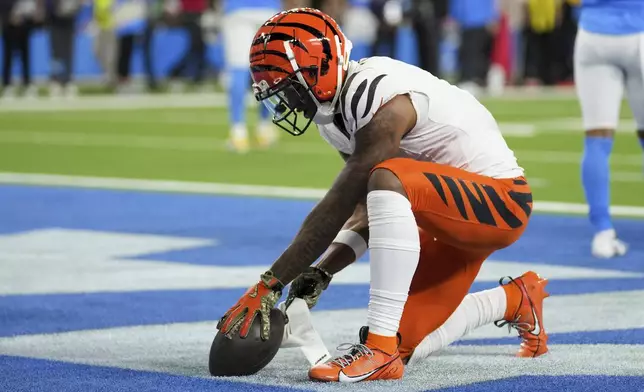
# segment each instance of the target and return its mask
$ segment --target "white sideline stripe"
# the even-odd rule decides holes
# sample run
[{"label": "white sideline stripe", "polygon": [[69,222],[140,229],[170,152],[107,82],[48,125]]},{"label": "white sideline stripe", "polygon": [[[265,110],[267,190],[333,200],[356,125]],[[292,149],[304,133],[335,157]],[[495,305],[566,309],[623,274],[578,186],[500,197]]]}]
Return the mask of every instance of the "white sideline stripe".
[{"label": "white sideline stripe", "polygon": [[[515,155],[518,159],[520,164],[523,161],[537,162],[545,164],[574,164],[578,165],[581,163],[582,153],[580,152],[561,151],[551,150],[515,150]],[[643,158],[641,154],[626,154],[612,153],[610,160],[611,164],[616,165],[633,166],[642,167]]]},{"label": "white sideline stripe", "polygon": [[625,182],[630,183],[644,183],[644,172],[621,172],[617,171],[610,174],[611,181]]},{"label": "white sideline stripe", "polygon": [[[0,184],[12,184],[50,186],[63,186],[93,188],[189,193],[238,195],[243,196],[258,196],[297,199],[321,199],[326,193],[325,189],[250,185],[175,181],[159,180],[147,180],[59,175],[0,172]],[[541,201],[535,203],[534,210],[540,212],[583,214],[588,213],[588,208],[585,204],[575,203]],[[611,213],[616,216],[639,217],[644,217],[644,207],[634,206],[611,206]]]},{"label": "white sideline stripe", "polygon": [[537,135],[537,125],[526,122],[499,122],[499,128],[504,136],[521,137],[533,137]]},{"label": "white sideline stripe", "polygon": [[[18,131],[11,130],[7,131],[0,131],[0,144],[16,144],[81,147],[95,147],[163,150],[198,151],[225,151],[229,150],[224,140],[212,137],[165,136],[155,135],[115,134],[106,133],[60,132]],[[334,151],[332,148],[325,148],[312,143],[285,143],[280,145],[280,152],[284,153],[309,155],[313,154],[332,155]]]},{"label": "white sideline stripe", "polygon": [[108,96],[83,96],[82,98],[65,100],[61,99],[54,100],[44,97],[30,99],[0,100],[0,112],[49,112],[74,111],[134,110],[172,108],[201,108],[216,107],[221,108],[227,106],[226,95],[221,93],[206,93],[196,94],[152,94]]},{"label": "white sideline stripe", "polygon": [[[220,92],[204,93],[193,93],[187,92],[179,94],[145,94],[119,95],[86,95],[73,99],[52,99],[48,97],[6,99],[0,100],[0,112],[34,112],[108,110],[131,110],[169,108],[194,108],[215,107],[222,108],[227,106],[227,99],[226,94]],[[495,101],[524,99],[531,100],[555,100],[559,99],[568,100],[575,99],[575,95],[566,90],[545,90],[533,92],[528,92],[518,89],[508,89],[506,95],[490,98]],[[252,105],[256,102],[250,93],[247,97],[247,104]]]},{"label": "white sideline stripe", "polygon": [[[532,137],[543,134],[583,134],[584,128],[582,119],[574,117],[570,118],[560,117],[562,118],[554,118],[546,120],[502,121],[499,122],[499,128],[504,136],[517,137]],[[633,134],[637,128],[636,122],[631,119],[620,119],[616,132],[622,134]]]},{"label": "white sideline stripe", "polygon": [[60,186],[112,189],[170,192],[187,193],[222,194],[249,196],[262,196],[301,199],[321,199],[327,191],[322,189],[251,185],[245,185],[197,182],[190,182],[166,180],[158,180],[92,177],[61,175],[12,173],[0,172],[0,183],[5,184]]},{"label": "white sideline stripe", "polygon": [[[138,149],[151,149],[197,151],[223,151],[228,150],[223,140],[212,137],[198,137],[176,136],[121,134],[82,132],[61,132],[18,130],[1,130],[0,135],[0,144],[14,144],[87,147],[108,147]],[[581,152],[539,150],[516,150],[515,155],[519,158],[519,162],[536,162],[544,164],[579,164],[582,156]],[[335,151],[331,148],[313,143],[300,142],[282,143],[278,148],[280,153],[314,155],[334,155]],[[622,154],[614,153],[611,157],[611,164],[641,167],[642,163],[642,154]]]}]

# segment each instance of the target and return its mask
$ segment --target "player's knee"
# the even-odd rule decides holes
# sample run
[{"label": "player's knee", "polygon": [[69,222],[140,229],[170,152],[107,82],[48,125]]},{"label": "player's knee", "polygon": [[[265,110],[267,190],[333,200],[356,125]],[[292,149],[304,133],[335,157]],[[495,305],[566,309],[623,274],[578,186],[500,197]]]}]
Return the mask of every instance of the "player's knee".
[{"label": "player's knee", "polygon": [[588,130],[585,132],[587,137],[610,137],[610,138],[614,137],[615,131],[614,129],[604,128],[598,128],[596,129],[592,129]]},{"label": "player's knee", "polygon": [[391,171],[387,169],[382,168],[378,168],[372,172],[369,180],[368,187],[368,192],[379,190],[384,190],[393,191],[401,194],[407,198],[407,195],[402,184],[396,175]]}]

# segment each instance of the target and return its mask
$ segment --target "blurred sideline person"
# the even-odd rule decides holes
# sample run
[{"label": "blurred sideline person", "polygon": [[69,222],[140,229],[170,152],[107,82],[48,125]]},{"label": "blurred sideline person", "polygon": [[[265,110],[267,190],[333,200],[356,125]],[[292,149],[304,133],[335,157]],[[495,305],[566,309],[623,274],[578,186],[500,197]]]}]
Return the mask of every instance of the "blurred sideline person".
[{"label": "blurred sideline person", "polygon": [[50,72],[51,83],[49,87],[49,94],[53,97],[58,97],[62,95],[69,97],[75,97],[78,91],[72,80],[74,59],[76,19],[81,6],[82,0],[44,0],[45,4],[46,16],[47,24],[50,35],[51,65]]},{"label": "blurred sideline person", "polygon": [[131,74],[132,62],[135,48],[143,36],[146,23],[146,0],[115,0],[115,28],[118,39],[117,52],[118,91],[121,93],[127,93],[132,92],[133,86],[131,82]]},{"label": "blurred sideline person", "polygon": [[[249,60],[248,53],[252,43],[255,33],[264,22],[272,16],[280,11],[281,5],[280,0],[222,0],[224,19],[222,29],[225,51],[225,60],[228,79],[227,88],[230,118],[230,133],[228,145],[231,150],[240,153],[247,153],[250,148],[246,115],[246,97],[250,89]],[[269,113],[265,106],[261,104],[260,113],[260,120],[256,131],[257,145],[261,148],[266,148],[274,144],[277,139],[277,132],[269,118]]]},{"label": "blurred sideline person", "polygon": [[461,36],[461,42],[458,53],[460,73],[459,87],[476,94],[485,83],[490,65],[494,37],[499,19],[498,11],[494,0],[450,0],[450,17],[460,26]]},{"label": "blurred sideline person", "polygon": [[378,20],[370,8],[370,0],[350,0],[349,5],[343,17],[341,26],[346,35],[353,43],[353,49],[351,55],[351,59],[357,61],[363,58],[368,57],[371,53],[371,49],[375,43],[378,26]]},{"label": "blurred sideline person", "polygon": [[96,32],[93,49],[96,57],[104,73],[104,80],[107,87],[112,88],[116,86],[116,65],[117,47],[118,43],[115,29],[114,10],[115,0],[94,0],[93,5],[93,16]]},{"label": "blurred sideline person", "polygon": [[158,89],[158,84],[154,70],[153,54],[154,34],[156,29],[163,23],[164,11],[164,0],[146,0],[146,24],[143,35],[143,63],[146,76],[146,81],[149,89],[154,91]]},{"label": "blurred sideline person", "polygon": [[171,91],[178,92],[182,89],[182,85],[178,81],[181,76],[186,74],[187,70],[193,67],[193,81],[195,85],[200,85],[204,80],[206,68],[206,47],[201,23],[201,19],[204,14],[209,8],[209,0],[174,0],[166,3],[177,3],[177,8],[174,15],[178,16],[179,24],[185,28],[189,35],[189,45],[182,57],[172,66],[169,72],[170,84]]},{"label": "blurred sideline person", "polygon": [[448,12],[448,0],[411,0],[410,17],[417,40],[419,67],[429,72],[440,78],[440,47],[442,26]]},{"label": "blurred sideline person", "polygon": [[637,1],[583,0],[581,4],[580,23],[575,47],[574,60],[575,83],[581,107],[585,132],[584,152],[581,164],[581,177],[586,198],[589,208],[589,217],[595,231],[591,246],[592,255],[602,259],[626,254],[627,245],[618,239],[610,215],[610,186],[609,159],[613,145],[614,134],[619,120],[622,97],[625,89],[637,126],[640,145],[644,145],[644,2]]},{"label": "blurred sideline person", "polygon": [[23,96],[29,98],[36,97],[38,93],[37,87],[32,84],[31,57],[30,39],[36,22],[42,20],[42,10],[38,8],[39,3],[35,0],[2,0],[0,3],[0,24],[2,24],[3,56],[3,89],[2,93],[3,98],[11,99],[15,97],[16,91],[12,85],[12,72],[14,55],[19,53],[22,67],[22,78]]},{"label": "blurred sideline person", "polygon": [[404,14],[404,9],[402,1],[396,0],[371,0],[371,9],[378,21],[376,37],[374,44],[372,48],[371,56],[384,56],[396,58],[397,50],[397,39],[398,29],[403,22]]},{"label": "blurred sideline person", "polygon": [[558,47],[556,30],[560,22],[561,16],[560,14],[561,8],[560,0],[528,0],[526,6],[527,20],[524,31],[524,35],[526,48],[525,56],[524,83],[529,86],[550,85],[554,84],[556,77],[556,71],[557,47]]}]

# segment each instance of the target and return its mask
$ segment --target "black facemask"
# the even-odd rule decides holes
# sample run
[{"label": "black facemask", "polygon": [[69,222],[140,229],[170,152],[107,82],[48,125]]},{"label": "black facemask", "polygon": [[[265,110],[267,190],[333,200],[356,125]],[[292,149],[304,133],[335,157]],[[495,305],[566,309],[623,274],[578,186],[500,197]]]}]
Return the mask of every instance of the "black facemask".
[{"label": "black facemask", "polygon": [[295,136],[301,135],[305,132],[312,122],[314,117],[317,112],[317,106],[310,94],[311,87],[303,85],[299,81],[296,72],[277,84],[262,91],[255,90],[255,98],[265,104],[272,116],[272,121],[281,128]]}]

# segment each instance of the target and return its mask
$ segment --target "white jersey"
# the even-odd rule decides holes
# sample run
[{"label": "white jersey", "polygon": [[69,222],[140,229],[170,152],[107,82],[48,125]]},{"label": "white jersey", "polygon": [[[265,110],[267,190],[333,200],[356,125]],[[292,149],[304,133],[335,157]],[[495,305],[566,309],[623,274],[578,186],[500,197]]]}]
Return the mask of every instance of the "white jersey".
[{"label": "white jersey", "polygon": [[518,164],[513,152],[507,145],[492,114],[469,93],[450,84],[415,66],[386,57],[373,57],[357,62],[351,62],[339,102],[339,111],[333,124],[318,126],[319,131],[325,140],[342,153],[351,155],[355,147],[355,133],[369,123],[378,109],[396,95],[409,94],[417,114],[417,122],[413,129],[401,139],[399,156],[447,165],[474,173],[496,178],[512,178],[522,176],[524,172]]}]

